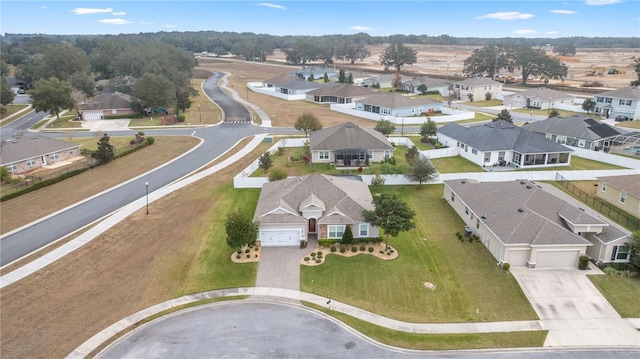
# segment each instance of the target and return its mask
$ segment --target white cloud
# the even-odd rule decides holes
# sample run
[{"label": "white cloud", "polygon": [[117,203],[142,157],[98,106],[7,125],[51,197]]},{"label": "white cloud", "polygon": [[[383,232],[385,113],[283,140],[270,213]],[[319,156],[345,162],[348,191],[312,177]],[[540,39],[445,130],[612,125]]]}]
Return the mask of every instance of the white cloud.
[{"label": "white cloud", "polygon": [[174,24],[168,24],[163,27],[168,28],[175,28],[178,26]]},{"label": "white cloud", "polygon": [[364,32],[373,30],[373,29],[369,27],[356,25],[356,26],[351,27],[351,29],[356,31],[360,31]]},{"label": "white cloud", "polygon": [[532,18],[535,16],[532,14],[515,12],[499,12],[483,15],[476,18],[482,20],[485,19],[509,20],[523,20]]},{"label": "white cloud", "polygon": [[585,0],[585,4],[594,6],[609,5],[616,4],[622,2],[622,0]]},{"label": "white cloud", "polygon": [[111,19],[102,19],[97,21],[104,24],[117,25],[124,25],[132,23],[133,22],[123,19],[118,18],[115,18]]},{"label": "white cloud", "polygon": [[44,9],[48,9],[48,6],[41,5],[40,7],[39,5],[39,8]]},{"label": "white cloud", "polygon": [[115,16],[122,16],[126,15],[126,12],[112,12],[111,14]]},{"label": "white cloud", "polygon": [[285,10],[288,9],[284,6],[270,3],[258,3],[257,6],[261,6],[268,7],[281,10]]},{"label": "white cloud", "polygon": [[556,35],[560,33],[560,32],[556,30],[553,30],[545,32],[545,34],[550,35]]},{"label": "white cloud", "polygon": [[538,33],[538,31],[530,29],[521,29],[523,30],[518,30],[514,31],[514,33],[522,35],[530,34],[534,34]]},{"label": "white cloud", "polygon": [[550,10],[550,12],[555,14],[570,15],[576,14],[576,12],[571,10]]},{"label": "white cloud", "polygon": [[104,13],[110,13],[114,10],[111,8],[102,8],[104,9],[98,8],[76,8],[70,11],[74,13],[74,14],[79,15],[93,14]]}]

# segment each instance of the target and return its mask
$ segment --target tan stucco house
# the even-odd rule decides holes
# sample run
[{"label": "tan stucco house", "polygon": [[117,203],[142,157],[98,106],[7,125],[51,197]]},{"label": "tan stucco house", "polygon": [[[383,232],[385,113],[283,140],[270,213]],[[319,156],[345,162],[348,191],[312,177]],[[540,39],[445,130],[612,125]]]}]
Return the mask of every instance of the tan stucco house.
[{"label": "tan stucco house", "polygon": [[479,236],[481,241],[499,263],[509,263],[513,266],[526,266],[533,268],[577,267],[580,255],[587,255],[600,263],[628,261],[628,257],[612,260],[612,252],[632,241],[631,234],[603,218],[595,217],[547,192],[533,182],[525,180],[504,182],[481,183],[470,180],[452,180],[444,182],[444,198],[462,219],[470,231]]},{"label": "tan stucco house", "polygon": [[67,160],[76,157],[81,156],[80,151],[80,144],[78,144],[44,136],[33,136],[31,137],[3,141],[0,150],[0,165],[6,166],[12,174],[26,174],[44,166]]},{"label": "tan stucco house", "polygon": [[372,129],[361,127],[351,122],[347,122],[332,127],[312,132],[309,137],[310,149],[312,154],[311,163],[330,163],[336,166],[353,167],[363,167],[372,162],[382,162],[386,159],[391,157],[394,148],[385,136],[381,133]]},{"label": "tan stucco house", "polygon": [[598,187],[597,196],[603,199],[609,203],[619,208],[636,217],[640,218],[640,173],[632,175],[608,176],[598,177],[599,184]]},{"label": "tan stucco house", "polygon": [[262,188],[253,219],[259,222],[259,239],[261,246],[295,246],[310,239],[324,238],[341,239],[347,226],[351,227],[353,234],[355,238],[371,238],[379,236],[379,229],[365,222],[362,214],[363,210],[374,210],[372,196],[367,185],[363,182],[356,179],[319,174],[313,174],[266,183]]}]

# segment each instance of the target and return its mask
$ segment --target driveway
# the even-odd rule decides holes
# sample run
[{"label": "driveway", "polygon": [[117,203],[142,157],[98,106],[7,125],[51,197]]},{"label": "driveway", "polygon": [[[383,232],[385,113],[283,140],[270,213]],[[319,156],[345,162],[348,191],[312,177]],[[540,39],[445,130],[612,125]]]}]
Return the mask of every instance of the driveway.
[{"label": "driveway", "polygon": [[307,248],[303,249],[296,247],[262,247],[260,257],[256,282],[256,287],[267,287],[300,290],[300,263],[303,258],[311,253],[316,248],[317,240],[309,240]]},{"label": "driveway", "polygon": [[129,130],[129,119],[114,119],[112,120],[86,120],[82,122],[82,127],[90,129],[90,131],[95,132],[120,131],[124,131]]},{"label": "driveway", "polygon": [[549,331],[547,338],[544,345],[550,347],[584,347],[603,346],[610,347],[636,345],[640,342],[640,332],[634,329],[630,322],[620,316],[591,282],[586,274],[602,275],[601,271],[596,268],[583,271],[571,268],[561,269],[531,269],[524,267],[512,267],[511,271],[538,315]]}]

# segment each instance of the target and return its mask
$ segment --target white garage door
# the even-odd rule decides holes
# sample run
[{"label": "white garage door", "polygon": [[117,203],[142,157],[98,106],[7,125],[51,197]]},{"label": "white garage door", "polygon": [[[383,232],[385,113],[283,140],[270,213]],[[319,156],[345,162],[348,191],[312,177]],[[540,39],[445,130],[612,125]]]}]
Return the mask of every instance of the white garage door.
[{"label": "white garage door", "polygon": [[526,250],[509,250],[508,263],[512,266],[525,266],[527,265],[527,261],[530,257],[530,250],[528,249]]},{"label": "white garage door", "polygon": [[102,111],[87,111],[83,112],[83,119],[86,120],[98,120],[102,119],[103,113]]},{"label": "white garage door", "polygon": [[538,251],[536,261],[536,268],[561,267],[577,267],[579,254],[579,250],[569,250],[565,251]]},{"label": "white garage door", "polygon": [[266,230],[260,232],[261,246],[295,246],[300,244],[300,230]]}]

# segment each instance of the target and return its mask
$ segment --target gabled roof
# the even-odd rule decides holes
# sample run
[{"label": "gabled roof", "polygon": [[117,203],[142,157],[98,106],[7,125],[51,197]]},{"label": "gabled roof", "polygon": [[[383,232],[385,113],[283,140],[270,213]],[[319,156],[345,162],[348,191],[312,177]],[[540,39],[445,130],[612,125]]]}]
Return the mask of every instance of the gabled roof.
[{"label": "gabled roof", "polygon": [[432,105],[443,104],[442,102],[428,97],[423,97],[413,98],[408,96],[404,96],[391,93],[379,92],[375,92],[370,95],[355,102],[392,109],[406,108],[426,105],[428,106]]},{"label": "gabled roof", "polygon": [[609,225],[606,221],[589,216],[579,209],[570,205],[538,187],[534,183],[527,181],[495,182],[478,183],[467,180],[452,180],[444,182],[490,229],[505,244],[554,245],[591,245],[589,241],[571,231],[562,216],[572,218],[574,225],[587,224],[602,226],[604,232],[609,230]]},{"label": "gabled roof", "polygon": [[338,97],[347,98],[357,97],[370,95],[375,92],[368,88],[346,84],[336,84],[338,85],[324,87],[309,92],[307,93],[311,95],[328,96],[334,96]]},{"label": "gabled roof", "polygon": [[473,86],[486,85],[502,85],[502,83],[498,82],[486,77],[471,77],[461,81],[455,81],[451,82],[454,83]]},{"label": "gabled roof", "polygon": [[524,91],[515,93],[511,95],[504,97],[508,98],[514,96],[521,96],[525,98],[534,98],[532,97],[538,98],[542,100],[549,100],[547,99],[557,100],[571,98],[575,97],[574,96],[558,91],[543,87],[541,88],[534,88]]},{"label": "gabled roof", "polygon": [[584,117],[580,115],[574,115],[566,117],[556,117],[550,118],[540,121],[533,122],[523,126],[525,129],[536,132],[553,134],[578,138],[593,141],[616,136],[623,132],[610,125],[594,120],[589,117]]},{"label": "gabled roof", "polygon": [[289,73],[291,75],[296,76],[299,74],[301,74],[306,78],[313,74],[316,79],[323,77],[325,73],[329,76],[333,76],[336,72],[326,67],[309,66],[305,66],[299,70],[294,71]]},{"label": "gabled roof", "polygon": [[513,150],[520,153],[568,152],[572,152],[572,150],[562,145],[545,138],[543,134],[538,133],[516,126],[509,122],[503,120],[480,125],[469,127],[462,126],[454,123],[450,123],[438,129],[438,132],[470,146],[481,151],[490,151]]},{"label": "gabled roof", "polygon": [[637,198],[640,198],[640,174],[635,174],[631,175],[607,176],[597,177],[598,180],[603,182],[610,186],[614,187],[624,192]]},{"label": "gabled roof", "polygon": [[61,151],[80,147],[80,144],[73,143],[44,136],[35,136],[30,138],[22,138],[18,140],[11,140],[3,141],[0,147],[0,164],[4,165],[26,160],[35,157]]},{"label": "gabled roof", "polygon": [[403,84],[412,84],[417,86],[423,84],[427,86],[428,88],[437,87],[445,87],[449,85],[443,81],[439,79],[435,79],[427,76],[423,76],[417,78],[411,79],[407,81],[403,81]]},{"label": "gabled roof", "polygon": [[626,87],[614,90],[607,91],[600,93],[594,95],[594,97],[609,97],[613,98],[630,99],[640,100],[640,88],[636,87],[628,86],[630,87]]},{"label": "gabled roof", "polygon": [[289,74],[281,74],[276,76],[269,79],[263,81],[263,83],[278,85],[286,83],[291,81],[295,79],[297,79],[297,77],[288,75]]},{"label": "gabled roof", "polygon": [[312,132],[310,135],[310,150],[335,150],[356,148],[367,150],[391,150],[393,147],[385,136],[379,132],[369,128],[364,128],[350,122],[346,122],[332,127]]},{"label": "gabled roof", "polygon": [[288,208],[300,208],[311,202],[321,202],[327,209],[318,220],[319,224],[335,223],[340,224],[351,224],[363,221],[362,210],[373,210],[372,197],[368,187],[364,182],[352,179],[321,174],[312,174],[266,183],[262,188],[254,216],[254,220],[264,223],[306,223],[306,219],[302,217],[302,213],[296,210],[294,214],[287,214],[273,210],[286,206]]},{"label": "gabled roof", "polygon": [[114,92],[112,93],[102,93],[96,96],[83,105],[81,109],[84,110],[98,110],[121,109],[131,109],[132,96],[126,94],[118,92]]}]

